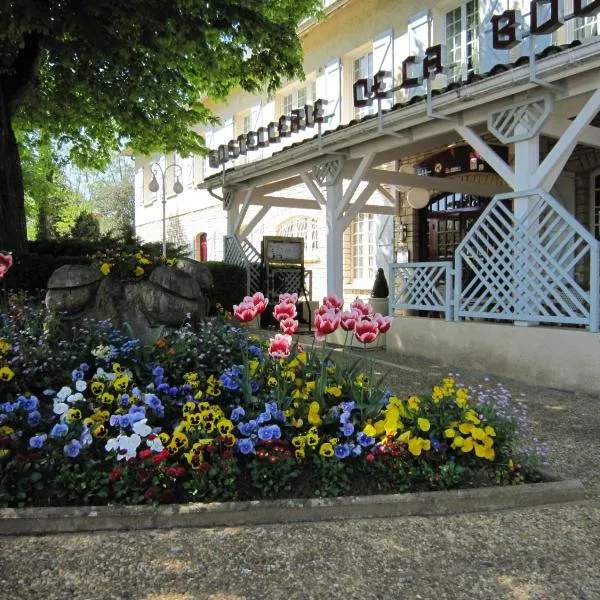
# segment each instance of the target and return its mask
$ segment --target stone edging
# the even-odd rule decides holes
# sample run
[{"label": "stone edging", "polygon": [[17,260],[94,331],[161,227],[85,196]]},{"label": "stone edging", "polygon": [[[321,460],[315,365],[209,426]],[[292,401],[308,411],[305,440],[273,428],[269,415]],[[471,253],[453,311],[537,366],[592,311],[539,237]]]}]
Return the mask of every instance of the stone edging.
[{"label": "stone edging", "polygon": [[549,504],[579,501],[585,499],[585,488],[579,479],[566,480],[513,486],[399,494],[318,499],[302,499],[174,505],[148,506],[56,507],[43,508],[0,509],[0,535],[21,535],[84,532],[89,531],[231,526],[300,522],[342,520],[379,517],[434,516],[525,508]]}]

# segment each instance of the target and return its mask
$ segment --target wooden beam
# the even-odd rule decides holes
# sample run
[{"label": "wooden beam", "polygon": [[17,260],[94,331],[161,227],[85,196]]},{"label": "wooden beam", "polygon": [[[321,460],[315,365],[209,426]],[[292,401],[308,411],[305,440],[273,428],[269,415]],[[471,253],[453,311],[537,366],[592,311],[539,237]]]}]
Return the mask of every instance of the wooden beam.
[{"label": "wooden beam", "polygon": [[285,197],[271,196],[263,196],[258,198],[253,198],[253,204],[260,206],[293,208],[304,209],[321,210],[321,208],[316,200],[312,199],[302,199]]},{"label": "wooden beam", "polygon": [[[572,122],[571,120],[564,118],[560,118],[552,116],[542,127],[541,132],[542,134],[552,138],[560,138],[568,128]],[[578,142],[594,148],[600,149],[600,127],[588,126],[583,128],[578,138]]]},{"label": "wooden beam", "polygon": [[450,177],[441,177],[423,176],[376,169],[372,169],[365,174],[365,179],[370,182],[379,184],[384,183],[390,184],[406,188],[419,188],[454,193],[462,193],[483,196],[494,196],[495,194],[508,192],[511,189],[506,185],[502,185],[484,184],[475,182],[465,181]]},{"label": "wooden beam", "polygon": [[322,208],[326,207],[326,202],[325,198],[318,187],[313,178],[310,174],[306,172],[300,173],[300,177],[306,186],[313,197]]},{"label": "wooden beam", "polygon": [[376,183],[369,183],[363,191],[359,195],[353,203],[349,206],[347,208],[344,215],[340,217],[342,220],[344,230],[349,226],[352,220],[359,212],[363,211],[363,209],[372,195],[376,191],[377,185]]},{"label": "wooden beam", "polygon": [[262,206],[259,210],[257,214],[248,222],[241,232],[240,237],[246,239],[256,226],[266,215],[269,211],[270,207],[266,206]]},{"label": "wooden beam", "polygon": [[341,218],[344,212],[351,202],[352,198],[358,187],[366,171],[368,170],[374,159],[374,153],[370,153],[363,156],[358,167],[353,175],[347,188],[343,195],[342,201],[336,212],[336,217]]}]

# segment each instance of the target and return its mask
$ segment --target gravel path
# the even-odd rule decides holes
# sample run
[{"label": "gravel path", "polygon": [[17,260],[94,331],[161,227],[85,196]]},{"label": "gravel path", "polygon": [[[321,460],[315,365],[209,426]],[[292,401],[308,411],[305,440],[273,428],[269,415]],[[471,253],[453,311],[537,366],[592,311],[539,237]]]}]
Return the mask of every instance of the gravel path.
[{"label": "gravel path", "polygon": [[[555,475],[580,478],[588,490],[585,502],[517,511],[444,517],[376,519],[326,523],[259,526],[216,529],[190,529],[12,537],[0,537],[0,600],[61,599],[227,600],[390,599],[411,598],[432,599],[600,599],[600,397],[541,388],[502,379],[515,397],[523,394],[536,435],[551,446],[550,471]],[[386,374],[386,385],[401,395],[426,389],[457,369],[378,350],[356,355],[375,360],[377,368]],[[460,369],[462,380],[471,385],[496,386],[498,381],[482,373]]]}]

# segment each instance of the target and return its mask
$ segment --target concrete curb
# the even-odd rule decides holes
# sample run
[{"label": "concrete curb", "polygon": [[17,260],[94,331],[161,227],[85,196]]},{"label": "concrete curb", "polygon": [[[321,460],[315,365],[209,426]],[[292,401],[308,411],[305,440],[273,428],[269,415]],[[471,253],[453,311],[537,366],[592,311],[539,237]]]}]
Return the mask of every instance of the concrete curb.
[{"label": "concrete curb", "polygon": [[192,527],[241,526],[248,525],[356,519],[381,517],[436,516],[476,512],[490,512],[585,500],[585,488],[579,479],[566,480],[513,486],[385,495],[315,499],[300,499],[220,503],[150,506],[57,507],[42,508],[0,509],[0,535],[18,535],[67,533],[112,530],[153,529]]}]

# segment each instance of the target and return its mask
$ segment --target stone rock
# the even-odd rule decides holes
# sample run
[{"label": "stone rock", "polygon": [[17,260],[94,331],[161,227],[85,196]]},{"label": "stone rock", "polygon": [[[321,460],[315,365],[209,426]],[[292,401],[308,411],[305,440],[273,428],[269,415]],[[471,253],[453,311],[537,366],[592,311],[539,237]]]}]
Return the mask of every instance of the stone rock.
[{"label": "stone rock", "polygon": [[125,326],[145,343],[152,342],[163,327],[178,327],[189,321],[196,327],[199,320],[207,316],[210,303],[203,287],[212,284],[212,276],[206,275],[205,268],[196,261],[186,260],[184,268],[159,266],[151,273],[148,280],[134,281],[120,281],[110,277],[104,277],[95,267],[83,265],[65,265],[56,270],[50,277],[46,299],[48,308],[59,313],[59,317],[69,321],[87,317],[99,320],[110,319],[119,327]]}]

